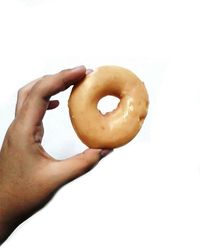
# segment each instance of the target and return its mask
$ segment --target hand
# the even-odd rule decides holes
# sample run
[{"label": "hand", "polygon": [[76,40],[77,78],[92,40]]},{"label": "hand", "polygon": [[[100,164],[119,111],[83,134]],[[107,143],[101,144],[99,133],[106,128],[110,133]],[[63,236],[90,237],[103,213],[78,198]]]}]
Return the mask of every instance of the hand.
[{"label": "hand", "polygon": [[55,192],[63,185],[82,175],[90,170],[98,163],[100,159],[108,154],[111,150],[93,149],[88,149],[82,153],[65,160],[57,160],[50,156],[44,149],[41,144],[43,135],[43,127],[42,120],[45,114],[46,110],[56,108],[60,103],[56,100],[50,100],[51,96],[63,91],[73,84],[77,83],[84,78],[87,72],[84,66],[68,70],[64,70],[54,75],[45,76],[30,83],[18,91],[18,95],[15,118],[8,130],[6,134],[0,154],[0,244],[4,241],[18,225],[44,206],[52,197]]}]

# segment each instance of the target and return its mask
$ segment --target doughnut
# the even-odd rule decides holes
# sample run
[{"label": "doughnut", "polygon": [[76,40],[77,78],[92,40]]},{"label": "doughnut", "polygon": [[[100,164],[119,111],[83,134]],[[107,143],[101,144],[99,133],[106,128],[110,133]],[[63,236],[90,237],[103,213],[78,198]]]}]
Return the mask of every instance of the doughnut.
[{"label": "doughnut", "polygon": [[[74,129],[81,141],[90,148],[96,148],[111,149],[125,145],[133,139],[139,131],[147,114],[148,106],[148,94],[143,82],[132,72],[127,69],[117,66],[102,66],[86,76],[82,81],[73,87],[68,102],[70,118]],[[114,96],[120,99],[120,101],[116,109],[111,112],[107,112],[106,114],[102,114],[97,108],[99,100],[108,95]]]}]

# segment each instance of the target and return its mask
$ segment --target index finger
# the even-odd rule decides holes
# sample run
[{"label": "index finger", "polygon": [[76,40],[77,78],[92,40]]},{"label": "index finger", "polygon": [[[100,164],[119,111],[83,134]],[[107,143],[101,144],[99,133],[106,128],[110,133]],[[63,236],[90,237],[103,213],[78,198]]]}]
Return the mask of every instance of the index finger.
[{"label": "index finger", "polygon": [[41,78],[42,77],[38,78],[32,81],[24,86],[18,90],[17,99],[15,110],[15,116],[17,116],[17,115],[20,111],[20,110],[22,107],[25,100],[29,94],[32,88]]},{"label": "index finger", "polygon": [[84,66],[80,66],[73,69],[62,70],[62,71],[56,74],[48,76],[42,78],[32,87],[31,91],[22,108],[19,115],[19,119],[22,119],[26,126],[27,127],[32,128],[41,124],[43,118],[48,106],[50,97],[66,89],[72,85],[78,82],[85,77],[86,73],[86,69]]}]

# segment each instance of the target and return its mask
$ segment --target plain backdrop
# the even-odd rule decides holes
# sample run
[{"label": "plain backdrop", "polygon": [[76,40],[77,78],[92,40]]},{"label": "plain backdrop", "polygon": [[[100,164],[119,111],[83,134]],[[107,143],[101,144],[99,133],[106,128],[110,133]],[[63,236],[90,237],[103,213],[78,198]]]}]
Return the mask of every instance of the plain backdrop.
[{"label": "plain backdrop", "polygon": [[[116,150],[106,158],[91,172],[62,188],[45,208],[20,225],[2,247],[2,250],[31,250],[35,249],[84,250],[121,249],[132,250],[179,250],[200,250],[200,132],[200,78],[199,73],[200,57],[199,12],[198,1],[173,0],[100,0],[71,1],[63,0],[0,0],[0,143],[2,143],[6,130],[13,118],[17,91],[23,85],[38,77],[82,64],[89,68],[95,68],[102,65],[119,65],[134,71],[145,84],[148,90],[150,101],[149,112],[143,127],[137,137],[127,145]],[[45,132],[43,144],[46,150],[56,158],[61,159],[74,155],[86,148],[77,137],[71,125],[68,114],[67,100],[71,89],[57,96],[61,103],[59,108],[47,113],[44,120]],[[114,106],[110,98],[104,104],[104,108]]]}]

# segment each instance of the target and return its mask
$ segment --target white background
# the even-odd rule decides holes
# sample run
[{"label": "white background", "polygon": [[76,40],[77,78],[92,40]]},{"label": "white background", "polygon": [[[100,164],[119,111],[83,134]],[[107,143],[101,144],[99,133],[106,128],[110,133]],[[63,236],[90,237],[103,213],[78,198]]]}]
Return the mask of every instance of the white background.
[{"label": "white background", "polygon": [[[90,68],[108,64],[114,64],[126,67],[133,71],[144,81],[149,92],[150,100],[149,114],[141,131],[131,143],[115,151],[105,159],[91,172],[61,189],[50,203],[41,211],[22,224],[2,246],[2,250],[62,249],[79,250],[99,250],[106,249],[144,250],[151,249],[155,250],[200,249],[200,159],[199,155],[200,145],[200,109],[200,80],[199,71],[200,59],[199,12],[198,1],[128,0],[74,1],[60,0],[0,0],[0,140],[2,141],[6,130],[13,118],[17,90],[32,79],[67,68],[83,64]],[[70,156],[86,148],[78,139],[69,121],[67,106],[67,100],[70,90],[57,96],[62,103],[57,110],[49,111],[45,118],[45,131],[44,146],[49,153],[60,159]]]}]

